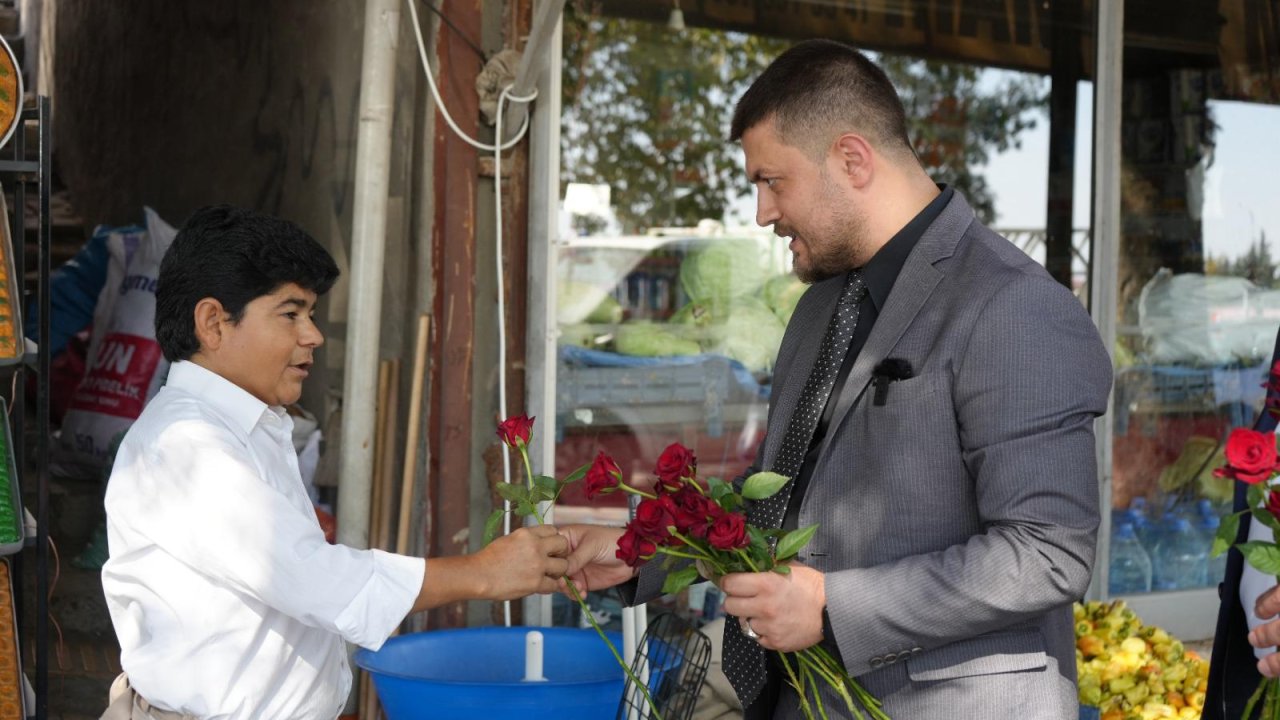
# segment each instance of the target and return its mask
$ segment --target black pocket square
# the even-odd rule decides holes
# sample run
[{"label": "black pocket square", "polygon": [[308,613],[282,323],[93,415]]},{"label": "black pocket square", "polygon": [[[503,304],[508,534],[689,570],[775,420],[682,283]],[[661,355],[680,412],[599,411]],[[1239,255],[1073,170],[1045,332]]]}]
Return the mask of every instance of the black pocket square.
[{"label": "black pocket square", "polygon": [[907,360],[899,358],[886,358],[873,368],[873,383],[875,387],[873,406],[885,406],[887,399],[888,389],[891,382],[898,380],[904,380],[913,377],[913,369]]}]

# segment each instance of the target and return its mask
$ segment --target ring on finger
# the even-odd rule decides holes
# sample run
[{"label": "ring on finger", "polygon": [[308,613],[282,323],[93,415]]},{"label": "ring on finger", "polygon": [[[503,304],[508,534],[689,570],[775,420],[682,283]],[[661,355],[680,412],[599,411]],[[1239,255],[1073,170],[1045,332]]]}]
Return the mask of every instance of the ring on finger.
[{"label": "ring on finger", "polygon": [[758,641],[761,637],[753,628],[751,624],[750,618],[743,618],[740,626],[745,636],[753,640]]}]

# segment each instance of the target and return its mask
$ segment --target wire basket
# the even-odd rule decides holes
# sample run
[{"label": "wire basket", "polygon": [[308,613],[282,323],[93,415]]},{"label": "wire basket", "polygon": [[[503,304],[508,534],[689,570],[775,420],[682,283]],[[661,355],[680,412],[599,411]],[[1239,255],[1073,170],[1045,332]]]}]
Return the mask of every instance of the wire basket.
[{"label": "wire basket", "polygon": [[[689,720],[692,716],[711,661],[712,645],[708,637],[674,614],[665,613],[657,616],[649,623],[641,639],[631,667],[634,675],[646,684],[663,720]],[[642,692],[627,678],[615,720],[648,720],[655,717]]]}]

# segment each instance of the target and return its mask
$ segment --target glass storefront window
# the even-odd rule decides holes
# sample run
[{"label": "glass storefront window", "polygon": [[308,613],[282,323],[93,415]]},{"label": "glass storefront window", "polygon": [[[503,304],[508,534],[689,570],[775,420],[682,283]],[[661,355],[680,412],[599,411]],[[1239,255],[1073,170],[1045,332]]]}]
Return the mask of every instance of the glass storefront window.
[{"label": "glass storefront window", "polygon": [[1127,7],[1121,128],[1121,224],[1113,430],[1112,534],[1108,593],[1128,595],[1214,588],[1222,578],[1226,559],[1206,556],[1220,517],[1231,509],[1232,484],[1212,474],[1223,462],[1221,445],[1231,427],[1250,425],[1261,405],[1265,372],[1280,324],[1280,285],[1276,271],[1280,210],[1273,198],[1279,168],[1280,88],[1276,82],[1276,3],[1255,0],[1189,4],[1177,14],[1140,2]]},{"label": "glass storefront window", "polygon": [[[798,2],[777,4],[709,0],[683,9],[683,31],[668,23],[671,4],[647,0],[607,0],[566,5],[562,69],[561,214],[552,265],[558,294],[555,419],[557,474],[569,472],[605,449],[634,481],[651,475],[655,459],[669,443],[679,441],[695,450],[701,475],[731,479],[749,467],[762,440],[767,419],[771,366],[791,307],[804,288],[792,278],[786,244],[754,224],[755,204],[738,145],[726,142],[734,102],[769,62],[796,39],[827,36],[863,47],[884,67],[904,98],[915,148],[933,178],[963,191],[980,216],[1085,298],[1089,274],[1088,175],[1090,88],[1084,77],[1088,13],[1078,8],[1049,12],[1014,3],[1002,18],[988,10],[919,4],[896,12],[867,12],[858,2]],[[590,503],[570,490],[557,508],[557,521],[625,522],[627,509],[621,495]],[[682,608],[697,615],[701,601],[681,599]]]}]

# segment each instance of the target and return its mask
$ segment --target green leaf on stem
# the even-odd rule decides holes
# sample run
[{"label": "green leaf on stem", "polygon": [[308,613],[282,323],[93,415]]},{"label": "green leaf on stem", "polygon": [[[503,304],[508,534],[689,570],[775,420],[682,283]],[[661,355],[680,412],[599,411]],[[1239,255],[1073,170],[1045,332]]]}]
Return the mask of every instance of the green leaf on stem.
[{"label": "green leaf on stem", "polygon": [[1269,489],[1265,483],[1256,483],[1248,486],[1247,493],[1247,507],[1252,508],[1259,508],[1264,507],[1266,503],[1266,499]]},{"label": "green leaf on stem", "polygon": [[1237,513],[1233,513],[1223,518],[1213,541],[1210,552],[1211,557],[1217,557],[1226,552],[1235,541],[1239,530],[1240,518],[1246,511],[1242,511]]},{"label": "green leaf on stem", "polygon": [[484,529],[483,544],[487,545],[495,538],[501,525],[505,512],[501,507],[491,512],[487,518]]},{"label": "green leaf on stem", "polygon": [[790,565],[783,563],[781,563],[776,565],[771,569],[775,572],[782,575],[786,575],[790,574],[791,570]]},{"label": "green leaf on stem", "polygon": [[692,584],[699,576],[697,569],[693,565],[689,565],[667,575],[662,588],[662,594],[675,594]]},{"label": "green leaf on stem", "polygon": [[1270,511],[1264,508],[1253,507],[1251,511],[1255,521],[1260,522],[1269,528],[1274,532],[1280,532],[1280,523]]},{"label": "green leaf on stem", "polygon": [[790,481],[788,477],[772,472],[760,472],[748,477],[743,485],[741,493],[743,497],[753,500],[761,500],[772,496]]},{"label": "green leaf on stem", "polygon": [[497,484],[496,488],[499,495],[505,500],[514,504],[521,501],[526,501],[529,496],[529,490],[523,485],[519,484],[502,482]]},{"label": "green leaf on stem", "polygon": [[576,469],[565,477],[561,485],[578,481],[584,477],[591,467],[592,463],[587,463]]},{"label": "green leaf on stem", "polygon": [[1267,575],[1280,575],[1280,548],[1271,542],[1263,541],[1241,543],[1238,547],[1250,565]]},{"label": "green leaf on stem", "polygon": [[550,476],[544,475],[536,475],[533,480],[533,486],[536,488],[544,488],[554,492],[557,485],[556,479]]},{"label": "green leaf on stem", "polygon": [[816,524],[789,532],[779,541],[776,551],[776,558],[779,563],[795,557],[798,553],[811,539],[818,529]]},{"label": "green leaf on stem", "polygon": [[532,516],[537,515],[536,508],[534,504],[525,498],[514,504],[514,509],[517,514],[523,516]]}]

